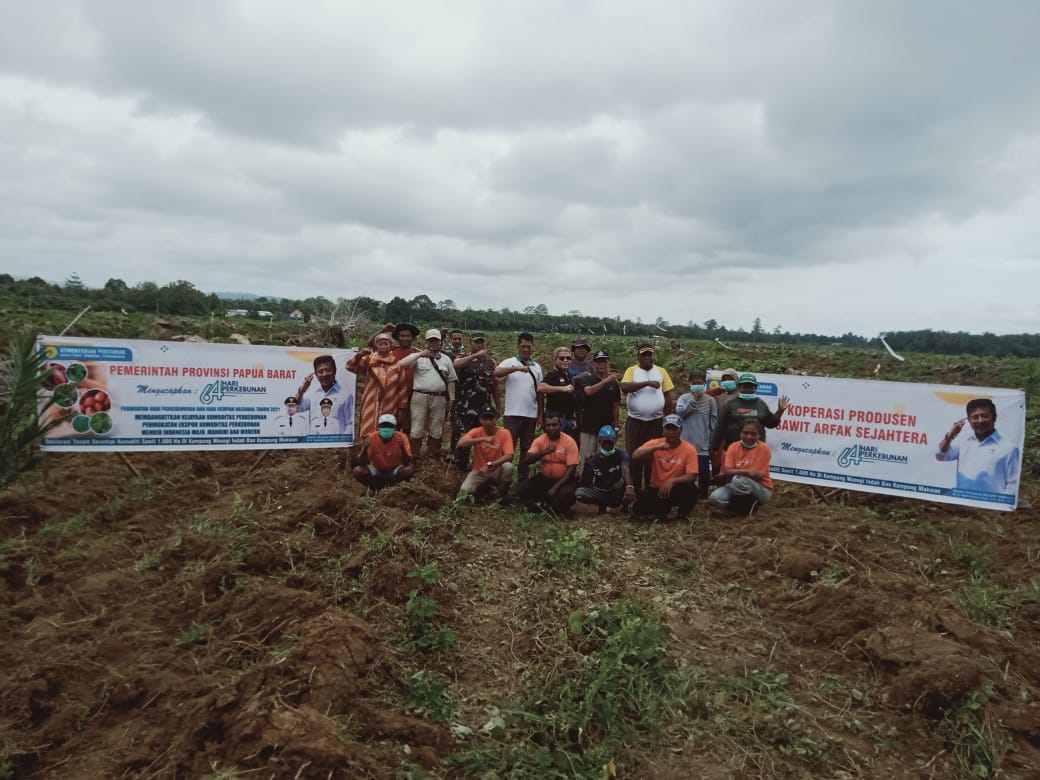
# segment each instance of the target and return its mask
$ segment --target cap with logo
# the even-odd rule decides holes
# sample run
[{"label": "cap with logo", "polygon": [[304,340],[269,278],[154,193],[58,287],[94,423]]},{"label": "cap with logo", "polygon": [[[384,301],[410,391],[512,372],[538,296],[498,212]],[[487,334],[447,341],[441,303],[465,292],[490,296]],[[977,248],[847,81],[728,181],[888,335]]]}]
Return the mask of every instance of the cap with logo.
[{"label": "cap with logo", "polygon": [[601,427],[598,433],[598,440],[604,440],[617,441],[617,431],[609,424]]},{"label": "cap with logo", "polygon": [[673,427],[682,428],[683,426],[682,420],[677,414],[672,414],[664,416],[662,423],[663,427]]},{"label": "cap with logo", "polygon": [[290,396],[285,399],[284,403],[287,405],[298,405],[298,399],[294,396]]},{"label": "cap with logo", "polygon": [[604,360],[609,360],[609,354],[603,350],[598,350],[593,357],[593,361]]},{"label": "cap with logo", "polygon": [[496,409],[490,405],[484,405],[479,411],[479,416],[480,418],[491,416],[489,417],[497,418],[498,414]]}]

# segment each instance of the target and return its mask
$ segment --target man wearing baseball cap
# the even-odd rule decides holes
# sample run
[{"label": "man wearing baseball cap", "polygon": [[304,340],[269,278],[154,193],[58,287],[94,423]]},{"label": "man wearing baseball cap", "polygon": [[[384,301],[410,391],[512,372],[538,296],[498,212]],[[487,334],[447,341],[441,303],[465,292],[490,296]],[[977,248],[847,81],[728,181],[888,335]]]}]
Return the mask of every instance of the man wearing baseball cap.
[{"label": "man wearing baseball cap", "polygon": [[575,497],[578,502],[597,505],[601,514],[608,507],[622,506],[624,512],[635,495],[629,469],[629,458],[627,452],[616,447],[617,437],[617,429],[608,424],[603,426],[598,432],[598,446],[596,452],[584,461],[581,479],[581,486],[576,490]]},{"label": "man wearing baseball cap", "polygon": [[505,500],[511,483],[514,448],[511,433],[496,424],[498,413],[494,407],[489,405],[479,410],[479,426],[468,431],[458,442],[459,449],[474,449],[473,468],[460,486],[459,497],[468,494],[479,497],[485,487],[494,487],[500,500]]},{"label": "man wearing baseball cap", "polygon": [[352,473],[356,479],[368,488],[376,491],[411,478],[414,472],[410,444],[407,436],[396,430],[397,420],[393,414],[383,414],[378,420],[378,430],[362,440],[362,447],[357,466],[352,469]]},{"label": "man wearing baseball cap", "polygon": [[598,449],[597,438],[604,426],[618,427],[621,392],[619,382],[621,375],[611,370],[608,352],[600,349],[592,358],[593,374],[575,380],[575,398],[579,411],[579,449],[584,464]]},{"label": "man wearing baseball cap", "polygon": [[454,357],[452,361],[458,377],[456,400],[451,417],[452,425],[452,446],[456,467],[465,474],[469,471],[469,449],[457,447],[462,436],[480,424],[479,416],[482,409],[490,406],[497,409],[501,407],[499,381],[494,375],[496,364],[488,352],[486,336],[483,331],[476,330],[471,333],[469,353],[465,355]]},{"label": "man wearing baseball cap", "polygon": [[650,462],[650,486],[637,497],[634,508],[635,518],[651,516],[664,521],[674,506],[677,510],[677,520],[687,520],[697,501],[698,455],[696,448],[681,438],[682,420],[678,415],[670,414],[662,418],[663,438],[649,440],[633,453],[632,460]]},{"label": "man wearing baseball cap", "polygon": [[776,412],[771,411],[767,405],[757,394],[758,379],[754,374],[745,372],[740,374],[736,379],[738,395],[718,407],[719,418],[717,426],[712,435],[710,447],[713,453],[726,451],[730,445],[740,440],[740,427],[744,420],[757,418],[764,428],[777,428],[783,414],[790,404],[790,400],[786,395],[779,398]]},{"label": "man wearing baseball cap", "polygon": [[576,380],[582,377],[591,376],[593,372],[593,367],[589,359],[591,348],[587,340],[580,338],[572,341],[571,346],[572,360],[569,370],[572,379]]},{"label": "man wearing baseball cap", "polygon": [[452,359],[441,352],[442,339],[440,330],[433,328],[426,331],[425,350],[407,356],[398,363],[401,371],[415,366],[410,408],[412,429],[409,434],[414,459],[419,461],[424,437],[427,442],[427,454],[435,458],[440,456],[444,423],[454,404],[457,376]]},{"label": "man wearing baseball cap", "polygon": [[655,348],[651,343],[643,342],[637,346],[637,365],[629,367],[622,378],[620,388],[625,393],[628,413],[626,424],[626,447],[632,461],[633,479],[637,493],[642,493],[646,486],[649,469],[649,463],[637,461],[634,457],[634,452],[646,442],[662,435],[662,418],[673,411],[674,403],[672,395],[673,383],[667,371],[663,368],[655,365]]}]

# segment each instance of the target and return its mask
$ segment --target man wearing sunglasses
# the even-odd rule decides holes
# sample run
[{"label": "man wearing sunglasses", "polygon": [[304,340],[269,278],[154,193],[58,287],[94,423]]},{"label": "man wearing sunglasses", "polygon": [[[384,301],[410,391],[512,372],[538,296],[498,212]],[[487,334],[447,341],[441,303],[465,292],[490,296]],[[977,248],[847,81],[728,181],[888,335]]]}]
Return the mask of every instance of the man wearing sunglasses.
[{"label": "man wearing sunglasses", "polygon": [[558,347],[553,352],[554,368],[547,373],[537,387],[539,399],[544,405],[543,419],[550,411],[560,418],[562,432],[577,438],[575,407],[575,389],[574,382],[569,370],[573,357],[569,347]]}]

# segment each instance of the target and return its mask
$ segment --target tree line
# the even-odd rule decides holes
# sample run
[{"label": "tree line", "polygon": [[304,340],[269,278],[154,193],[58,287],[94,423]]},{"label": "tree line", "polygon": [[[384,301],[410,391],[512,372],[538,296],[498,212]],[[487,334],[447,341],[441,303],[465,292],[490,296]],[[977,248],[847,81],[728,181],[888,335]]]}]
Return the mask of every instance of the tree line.
[{"label": "tree line", "polygon": [[[423,293],[410,299],[397,296],[386,302],[364,296],[333,300],[320,296],[303,299],[266,298],[224,298],[202,291],[186,280],[160,286],[150,281],[131,286],[119,278],[109,279],[102,288],[90,289],[74,274],[62,284],[52,284],[38,277],[18,281],[8,274],[0,274],[0,305],[47,309],[75,309],[90,305],[94,310],[147,312],[161,315],[224,316],[228,310],[269,311],[279,318],[287,318],[292,311],[302,312],[306,320],[320,320],[335,323],[340,316],[350,316],[376,322],[414,322],[418,324],[498,331],[530,331],[536,333],[586,334],[592,337],[610,335],[637,338],[654,337],[760,343],[855,347],[875,346],[877,341],[849,332],[839,335],[789,332],[776,325],[769,331],[757,317],[750,329],[727,327],[713,318],[702,322],[671,323],[660,317],[651,322],[617,316],[589,315],[576,310],[553,316],[545,304],[530,305],[521,310],[459,308],[452,299],[435,301]],[[1040,334],[997,335],[925,330],[885,333],[886,340],[893,349],[925,353],[1031,357],[1040,357]]]}]

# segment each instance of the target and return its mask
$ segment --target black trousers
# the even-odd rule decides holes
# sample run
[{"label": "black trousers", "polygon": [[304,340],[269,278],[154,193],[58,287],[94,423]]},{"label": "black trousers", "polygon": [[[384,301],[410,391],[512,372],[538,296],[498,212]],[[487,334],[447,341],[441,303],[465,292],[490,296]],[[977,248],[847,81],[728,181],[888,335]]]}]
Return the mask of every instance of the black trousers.
[{"label": "black trousers", "polygon": [[636,499],[633,511],[636,516],[653,516],[662,520],[667,517],[672,507],[676,507],[678,516],[683,517],[688,516],[695,506],[698,496],[698,486],[694,483],[684,483],[673,486],[667,499],[660,497],[657,488],[650,487],[643,491]]},{"label": "black trousers", "polygon": [[575,492],[578,486],[577,479],[568,480],[558,491],[555,497],[548,497],[548,490],[556,483],[558,479],[547,477],[539,473],[532,476],[520,479],[517,490],[518,498],[531,509],[539,501],[543,502],[554,511],[562,512],[573,506],[575,502]]}]

